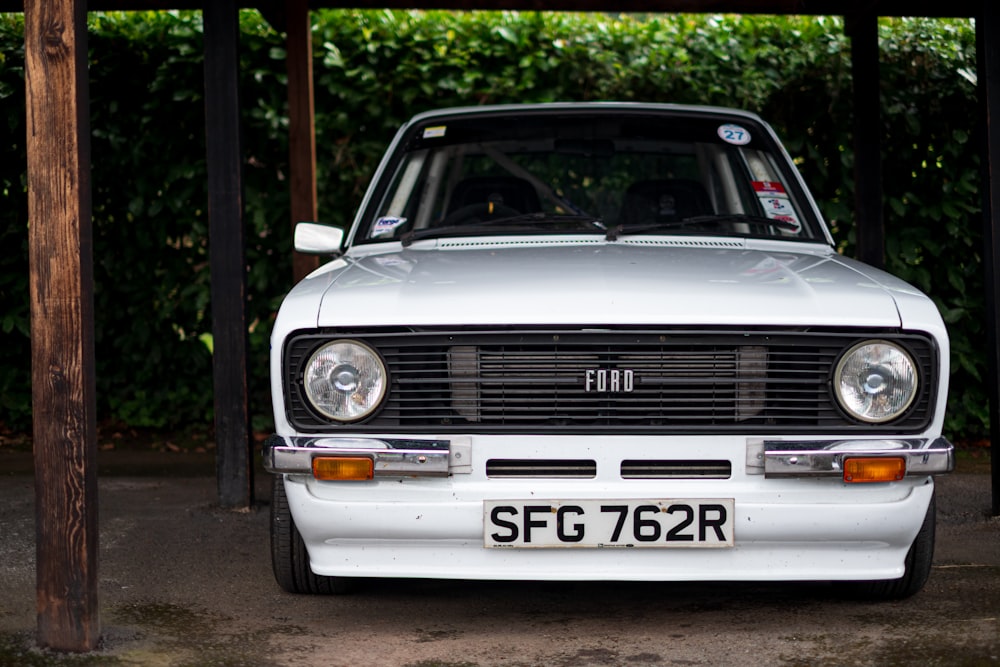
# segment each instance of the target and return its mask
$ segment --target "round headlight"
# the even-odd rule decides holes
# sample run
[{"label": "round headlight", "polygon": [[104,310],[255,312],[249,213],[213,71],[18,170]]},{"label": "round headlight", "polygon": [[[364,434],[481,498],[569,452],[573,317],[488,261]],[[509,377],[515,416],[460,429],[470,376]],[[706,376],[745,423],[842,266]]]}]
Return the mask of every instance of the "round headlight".
[{"label": "round headlight", "polygon": [[369,347],[359,342],[350,340],[338,340],[323,345],[310,357],[305,367],[303,380],[306,396],[313,407],[323,415],[337,421],[348,422],[360,420],[368,416],[378,407],[386,393],[387,375],[385,367],[377,353]]},{"label": "round headlight", "polygon": [[911,357],[900,347],[888,341],[874,340],[855,345],[842,356],[836,368],[834,376],[834,388],[841,407],[853,417],[869,423],[881,423],[890,421],[902,415],[913,402],[918,386],[918,374],[916,366]]}]

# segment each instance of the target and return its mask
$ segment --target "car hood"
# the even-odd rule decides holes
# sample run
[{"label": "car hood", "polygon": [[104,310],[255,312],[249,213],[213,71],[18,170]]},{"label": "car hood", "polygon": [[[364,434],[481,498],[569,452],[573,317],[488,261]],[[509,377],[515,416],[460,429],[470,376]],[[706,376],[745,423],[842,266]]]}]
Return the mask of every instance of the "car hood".
[{"label": "car hood", "polygon": [[579,244],[455,243],[451,248],[435,243],[341,258],[317,271],[298,288],[301,298],[290,300],[301,317],[298,324],[320,327],[466,325],[739,325],[900,327],[899,297],[926,299],[909,286],[887,274],[842,257],[824,247],[775,243],[757,248],[740,243],[728,248],[690,242],[677,245],[649,243],[583,243]]}]

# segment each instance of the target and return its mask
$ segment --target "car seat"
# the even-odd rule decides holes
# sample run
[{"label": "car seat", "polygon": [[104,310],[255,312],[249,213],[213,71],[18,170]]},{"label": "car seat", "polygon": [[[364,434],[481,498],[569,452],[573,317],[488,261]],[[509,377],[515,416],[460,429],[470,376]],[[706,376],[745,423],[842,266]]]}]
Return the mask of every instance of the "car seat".
[{"label": "car seat", "polygon": [[699,182],[688,179],[659,179],[634,182],[627,190],[623,200],[621,215],[621,224],[629,226],[655,223],[680,221],[695,216],[712,214],[714,212],[706,190]]},{"label": "car seat", "polygon": [[464,179],[458,182],[453,189],[449,201],[447,214],[450,214],[464,207],[476,204],[486,204],[492,201],[522,213],[536,212],[542,210],[537,192],[530,182],[521,178],[510,176],[478,176]]}]

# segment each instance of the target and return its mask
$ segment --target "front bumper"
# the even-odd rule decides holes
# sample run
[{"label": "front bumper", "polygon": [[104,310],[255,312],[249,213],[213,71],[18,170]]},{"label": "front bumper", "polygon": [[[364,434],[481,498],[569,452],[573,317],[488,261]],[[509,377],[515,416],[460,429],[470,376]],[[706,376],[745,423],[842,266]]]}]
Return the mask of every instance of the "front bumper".
[{"label": "front bumper", "polygon": [[[264,444],[265,469],[282,477],[292,516],[308,551],[313,572],[326,576],[568,580],[732,581],[855,580],[897,579],[904,574],[904,558],[922,523],[935,489],[931,476],[953,469],[953,447],[944,439],[784,441],[730,437],[636,437],[470,436],[428,439],[372,436],[357,438],[309,436],[273,436]],[[733,498],[735,546],[722,549],[484,549],[484,501],[519,501],[628,499],[633,498]],[[622,476],[622,461],[641,458],[679,458],[732,461],[728,478],[629,479]],[[593,459],[595,469],[589,479],[496,478],[487,471],[495,459],[555,459]],[[842,480],[841,465],[846,455],[906,456],[908,474],[898,482],[850,485]],[[318,482],[311,473],[313,456],[372,456],[375,474],[371,481]]]},{"label": "front bumper", "polygon": [[[373,459],[375,477],[438,477],[471,472],[471,440],[467,437],[432,439],[377,437],[283,436],[273,434],[263,445],[263,460],[266,471],[277,474],[312,474],[312,459],[317,456],[365,456]],[[840,477],[843,473],[843,462],[846,457],[903,457],[906,461],[906,476],[924,476],[948,473],[954,469],[954,447],[945,437],[932,438],[858,439],[799,441],[748,439],[746,446],[746,471],[748,475],[761,474],[768,478],[815,477]]]}]

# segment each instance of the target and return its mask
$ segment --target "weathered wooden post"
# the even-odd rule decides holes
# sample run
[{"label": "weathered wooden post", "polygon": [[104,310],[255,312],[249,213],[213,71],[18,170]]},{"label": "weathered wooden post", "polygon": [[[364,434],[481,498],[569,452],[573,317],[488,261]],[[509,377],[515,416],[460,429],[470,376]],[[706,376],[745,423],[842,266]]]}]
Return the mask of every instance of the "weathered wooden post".
[{"label": "weathered wooden post", "polygon": [[[290,200],[291,223],[317,220],[316,150],[311,25],[307,0],[288,0],[285,6],[286,52],[288,79]],[[317,256],[293,253],[293,279],[298,282],[319,265]]]},{"label": "weathered wooden post", "polygon": [[32,371],[32,396],[36,500],[37,592],[37,625],[39,645],[57,650],[86,651],[95,649],[99,639],[95,373],[89,123],[85,0],[26,0],[25,5],[25,41]]}]

